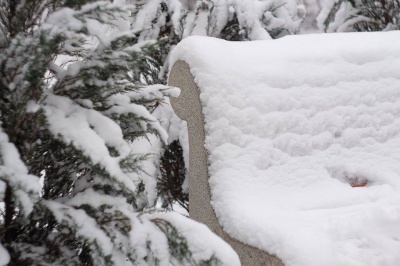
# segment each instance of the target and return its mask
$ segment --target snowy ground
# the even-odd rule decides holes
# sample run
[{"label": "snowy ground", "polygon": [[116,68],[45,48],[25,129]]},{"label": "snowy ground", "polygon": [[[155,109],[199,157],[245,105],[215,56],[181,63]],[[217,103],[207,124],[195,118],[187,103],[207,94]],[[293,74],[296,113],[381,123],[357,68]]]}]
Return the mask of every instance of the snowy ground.
[{"label": "snowy ground", "polygon": [[189,37],[179,44],[172,56],[172,61],[183,60],[189,63],[196,82],[200,87],[207,132],[206,147],[209,151],[212,199],[220,223],[229,234],[242,241],[278,255],[286,265],[400,265],[400,145],[400,32],[382,33],[359,33],[288,36],[278,40],[235,43],[204,37]]}]

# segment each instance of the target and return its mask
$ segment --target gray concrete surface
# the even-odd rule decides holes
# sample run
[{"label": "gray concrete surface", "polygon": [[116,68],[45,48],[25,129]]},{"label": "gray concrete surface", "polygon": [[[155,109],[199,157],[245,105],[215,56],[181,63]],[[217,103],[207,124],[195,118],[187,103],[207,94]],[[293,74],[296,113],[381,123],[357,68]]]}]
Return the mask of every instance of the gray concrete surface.
[{"label": "gray concrete surface", "polygon": [[180,88],[181,94],[178,99],[171,97],[171,104],[176,114],[182,119],[187,121],[189,138],[189,148],[190,152],[189,159],[189,178],[190,182],[189,195],[189,214],[191,218],[206,225],[215,233],[232,246],[239,255],[242,265],[247,266],[259,266],[263,265],[272,266],[279,266],[283,265],[280,259],[257,248],[245,244],[232,238],[226,233],[222,229],[218,221],[211,203],[211,195],[208,181],[209,177],[208,170],[208,160],[207,151],[204,146],[205,138],[204,119],[199,94],[199,90],[190,71],[189,65],[183,61],[177,61],[170,70],[168,85]]}]

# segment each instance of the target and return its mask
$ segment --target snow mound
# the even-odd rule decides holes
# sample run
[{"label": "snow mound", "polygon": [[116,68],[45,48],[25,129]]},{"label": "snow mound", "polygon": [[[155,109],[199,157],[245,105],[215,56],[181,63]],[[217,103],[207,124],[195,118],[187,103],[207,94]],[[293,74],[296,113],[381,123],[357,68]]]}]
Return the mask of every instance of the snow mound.
[{"label": "snow mound", "polygon": [[202,37],[189,37],[178,45],[171,57],[171,65],[179,59],[187,62],[199,88],[205,117],[206,147],[209,153],[209,168],[212,203],[220,223],[226,232],[236,239],[277,255],[287,265],[400,265],[400,153],[400,32],[375,33],[356,33],[289,36],[273,41],[232,42]]}]

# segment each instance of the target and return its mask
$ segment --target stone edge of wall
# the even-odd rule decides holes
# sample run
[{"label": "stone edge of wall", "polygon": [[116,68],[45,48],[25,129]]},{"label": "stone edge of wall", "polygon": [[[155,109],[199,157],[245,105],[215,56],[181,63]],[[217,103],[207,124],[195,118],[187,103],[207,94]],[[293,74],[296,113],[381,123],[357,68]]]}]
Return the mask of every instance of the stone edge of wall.
[{"label": "stone edge of wall", "polygon": [[182,92],[178,98],[169,97],[171,104],[175,112],[179,117],[187,122],[189,138],[189,179],[190,183],[189,194],[189,200],[190,218],[207,225],[211,230],[227,242],[236,251],[240,258],[242,265],[247,266],[259,266],[263,265],[274,266],[280,266],[284,265],[280,259],[257,248],[245,244],[231,237],[224,232],[218,221],[211,203],[211,194],[208,181],[209,177],[208,172],[208,157],[207,152],[204,146],[205,138],[204,117],[201,104],[199,90],[190,71],[190,67],[185,61],[177,61],[172,67],[169,76],[168,85],[180,88]]}]

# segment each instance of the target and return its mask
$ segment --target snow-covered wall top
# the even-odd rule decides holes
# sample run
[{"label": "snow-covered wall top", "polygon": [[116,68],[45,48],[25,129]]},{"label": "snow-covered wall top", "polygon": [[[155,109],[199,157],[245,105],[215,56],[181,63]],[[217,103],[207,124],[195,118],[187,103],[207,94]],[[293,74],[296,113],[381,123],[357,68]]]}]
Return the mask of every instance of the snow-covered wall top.
[{"label": "snow-covered wall top", "polygon": [[209,153],[209,166],[212,203],[218,218],[225,231],[238,240],[278,255],[286,265],[399,265],[400,259],[400,32],[358,33],[288,36],[274,41],[230,42],[204,37],[188,37],[177,46],[171,58],[171,65],[179,59],[187,62],[199,88],[205,121],[206,147]]}]

